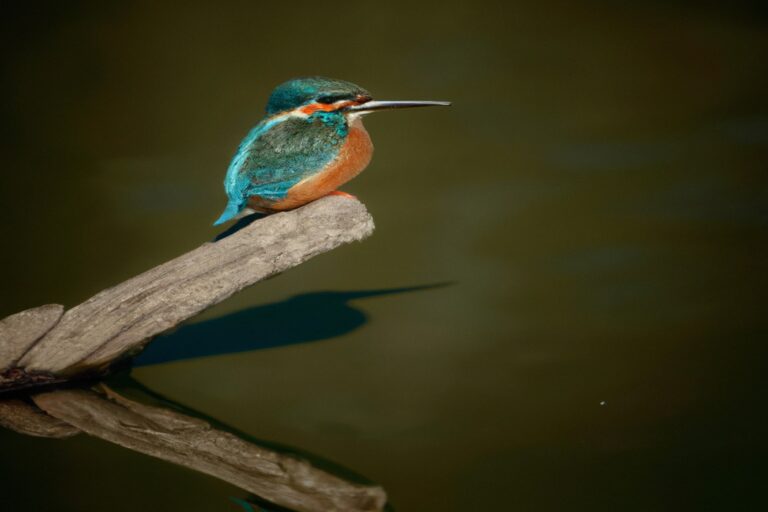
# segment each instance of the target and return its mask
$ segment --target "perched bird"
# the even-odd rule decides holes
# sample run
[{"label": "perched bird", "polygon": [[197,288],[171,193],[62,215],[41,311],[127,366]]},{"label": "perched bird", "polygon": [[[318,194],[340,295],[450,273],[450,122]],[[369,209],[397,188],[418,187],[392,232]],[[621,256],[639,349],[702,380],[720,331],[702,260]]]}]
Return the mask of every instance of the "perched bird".
[{"label": "perched bird", "polygon": [[367,91],[350,82],[320,77],[310,77],[290,80],[276,87],[269,98],[265,116],[248,134],[239,146],[226,174],[224,185],[229,200],[226,208],[214,225],[218,225],[254,212],[270,213],[295,208],[329,194],[343,194],[336,189],[358,174],[369,164],[374,147],[362,123],[362,116],[378,110],[442,105],[451,103],[435,101],[374,101]]}]

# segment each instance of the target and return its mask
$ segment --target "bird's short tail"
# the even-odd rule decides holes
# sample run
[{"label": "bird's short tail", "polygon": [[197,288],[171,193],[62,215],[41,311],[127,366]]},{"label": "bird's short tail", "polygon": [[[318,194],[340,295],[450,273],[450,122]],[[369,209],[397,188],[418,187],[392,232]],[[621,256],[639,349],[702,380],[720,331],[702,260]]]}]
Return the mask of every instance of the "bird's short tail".
[{"label": "bird's short tail", "polygon": [[238,203],[233,201],[229,201],[224,211],[219,218],[215,221],[213,225],[217,226],[222,224],[237,217],[242,209],[242,205]]}]

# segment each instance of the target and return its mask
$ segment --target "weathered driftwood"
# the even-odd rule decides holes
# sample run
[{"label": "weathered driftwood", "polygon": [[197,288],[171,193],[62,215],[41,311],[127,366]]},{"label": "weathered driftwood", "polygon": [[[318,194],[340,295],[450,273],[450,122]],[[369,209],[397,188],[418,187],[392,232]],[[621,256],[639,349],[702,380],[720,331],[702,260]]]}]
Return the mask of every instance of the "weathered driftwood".
[{"label": "weathered driftwood", "polygon": [[73,436],[81,431],[77,428],[47,414],[34,405],[18,399],[0,400],[0,426],[10,429],[23,434],[40,437],[64,438]]},{"label": "weathered driftwood", "polygon": [[0,387],[4,384],[18,381],[17,372],[12,371],[21,357],[39,340],[56,325],[63,314],[64,310],[63,306],[55,304],[50,304],[27,310],[14,314],[0,321]]},{"label": "weathered driftwood", "polygon": [[34,395],[33,399],[37,405],[49,414],[79,428],[89,434],[140,452],[208,474],[231,483],[278,505],[302,512],[378,512],[384,507],[386,496],[382,488],[348,482],[316,468],[304,460],[249,443],[230,433],[215,429],[206,422],[168,409],[149,406],[132,401],[118,395],[105,386],[100,386],[101,394],[91,390],[61,390]]},{"label": "weathered driftwood", "polygon": [[[21,387],[103,371],[121,357],[138,352],[150,339],[250,285],[302,263],[312,257],[346,243],[363,239],[373,232],[373,220],[359,201],[344,197],[332,196],[314,202],[299,209],[266,217],[219,241],[209,243],[96,295],[82,304],[66,311],[56,324],[57,305],[44,306],[47,317],[34,310],[17,314],[4,320],[5,330],[0,329],[0,368],[5,370],[0,381],[0,388]],[[32,318],[27,331],[22,328],[23,318]]]},{"label": "weathered driftwood", "polygon": [[14,314],[0,321],[0,370],[4,370],[14,365],[26,352],[29,348],[55,326],[63,314],[64,310],[63,305],[49,304]]}]

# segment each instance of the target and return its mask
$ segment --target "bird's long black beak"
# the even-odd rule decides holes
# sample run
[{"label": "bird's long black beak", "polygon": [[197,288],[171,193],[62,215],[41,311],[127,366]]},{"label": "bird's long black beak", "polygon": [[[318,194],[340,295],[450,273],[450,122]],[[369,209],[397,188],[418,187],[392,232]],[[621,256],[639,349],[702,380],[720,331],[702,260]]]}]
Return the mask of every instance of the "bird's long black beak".
[{"label": "bird's long black beak", "polygon": [[431,106],[450,106],[452,102],[442,101],[377,101],[374,100],[359,104],[347,107],[346,111],[366,113],[379,110],[394,109],[411,108]]}]

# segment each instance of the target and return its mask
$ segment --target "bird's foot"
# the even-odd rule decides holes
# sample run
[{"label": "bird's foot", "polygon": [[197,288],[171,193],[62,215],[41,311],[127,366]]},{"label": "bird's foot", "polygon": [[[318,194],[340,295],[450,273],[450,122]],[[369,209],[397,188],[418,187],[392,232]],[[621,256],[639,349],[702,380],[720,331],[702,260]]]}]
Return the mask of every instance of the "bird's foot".
[{"label": "bird's foot", "polygon": [[351,199],[358,199],[354,195],[338,190],[331,192],[327,195],[330,196],[339,196]]}]

